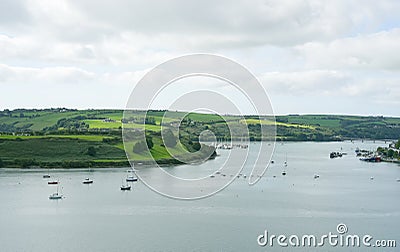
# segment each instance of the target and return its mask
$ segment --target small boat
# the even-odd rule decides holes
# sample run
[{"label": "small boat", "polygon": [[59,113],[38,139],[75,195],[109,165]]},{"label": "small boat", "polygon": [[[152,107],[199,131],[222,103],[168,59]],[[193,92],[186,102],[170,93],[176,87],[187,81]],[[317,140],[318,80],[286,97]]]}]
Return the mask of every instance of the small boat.
[{"label": "small boat", "polygon": [[286,152],[285,157],[284,166],[287,167],[288,166],[287,161],[287,154]]},{"label": "small boat", "polygon": [[54,193],[49,196],[49,199],[62,199],[63,197],[63,195],[57,192]]},{"label": "small boat", "polygon": [[284,177],[286,175],[286,171],[283,171],[282,174]]},{"label": "small boat", "polygon": [[210,174],[210,178],[214,178],[216,176],[212,174],[211,176]]},{"label": "small boat", "polygon": [[81,182],[84,184],[92,184],[93,182],[94,181],[88,178],[87,178]]},{"label": "small boat", "polygon": [[135,178],[132,174],[130,177],[129,175],[126,179],[127,182],[134,182],[138,180],[136,176]]},{"label": "small boat", "polygon": [[400,178],[396,178],[398,179],[395,181],[400,182]]},{"label": "small boat", "polygon": [[271,160],[271,164],[274,164],[274,160]]},{"label": "small boat", "polygon": [[373,178],[371,175],[370,180],[374,180],[374,176]]},{"label": "small boat", "polygon": [[316,179],[320,177],[318,174],[314,174],[314,179]]},{"label": "small boat", "polygon": [[120,189],[123,191],[130,190],[131,190],[131,185],[126,185],[128,184],[124,185],[121,185]]},{"label": "small boat", "polygon": [[59,181],[58,180],[54,180],[52,181],[48,181],[48,185],[55,185],[59,184]]},{"label": "small boat", "polygon": [[331,152],[330,154],[330,158],[333,159],[333,158],[342,157],[343,155],[343,153],[337,152]]},{"label": "small boat", "polygon": [[44,176],[43,174],[43,178],[50,178],[50,175],[49,174],[45,174]]},{"label": "small boat", "polygon": [[127,174],[126,181],[129,182],[136,182],[138,180],[137,177],[134,176],[134,172],[137,171],[133,168],[129,170],[127,170]]},{"label": "small boat", "polygon": [[62,199],[63,197],[64,196],[60,193],[59,192],[59,186],[57,186],[57,191],[53,193],[49,196],[49,199],[54,200]]},{"label": "small boat", "polygon": [[364,158],[360,158],[361,161],[370,162],[381,162],[381,157],[379,156],[371,156]]}]

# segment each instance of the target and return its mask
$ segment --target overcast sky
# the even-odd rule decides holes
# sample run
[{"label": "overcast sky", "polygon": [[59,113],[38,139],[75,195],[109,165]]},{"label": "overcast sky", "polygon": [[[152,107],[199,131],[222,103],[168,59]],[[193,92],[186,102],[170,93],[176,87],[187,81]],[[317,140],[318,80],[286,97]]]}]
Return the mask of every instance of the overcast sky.
[{"label": "overcast sky", "polygon": [[[138,1],[118,0],[108,1],[0,0],[0,109],[25,107],[32,108],[60,107],[81,108],[124,108],[130,93],[140,78],[153,67],[171,58],[192,53],[214,53],[228,57],[247,67],[260,81],[265,88],[277,114],[300,113],[320,113],[400,116],[400,1],[350,1],[346,0],[324,1],[267,0],[261,1]],[[192,85],[203,85],[197,81]],[[204,84],[210,89],[210,83]]]}]

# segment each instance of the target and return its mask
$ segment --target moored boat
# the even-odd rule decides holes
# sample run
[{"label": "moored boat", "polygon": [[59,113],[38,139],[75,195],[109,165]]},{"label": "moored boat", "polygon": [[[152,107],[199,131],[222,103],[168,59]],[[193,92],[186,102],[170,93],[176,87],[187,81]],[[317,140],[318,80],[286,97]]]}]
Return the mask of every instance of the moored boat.
[{"label": "moored boat", "polygon": [[123,191],[130,190],[131,190],[131,185],[121,185],[120,189]]},{"label": "moored boat", "polygon": [[380,156],[368,156],[370,157],[360,158],[361,161],[370,162],[380,162],[382,161]]},{"label": "moored boat", "polygon": [[87,178],[81,182],[84,184],[92,184],[93,182],[94,181],[88,178]]}]

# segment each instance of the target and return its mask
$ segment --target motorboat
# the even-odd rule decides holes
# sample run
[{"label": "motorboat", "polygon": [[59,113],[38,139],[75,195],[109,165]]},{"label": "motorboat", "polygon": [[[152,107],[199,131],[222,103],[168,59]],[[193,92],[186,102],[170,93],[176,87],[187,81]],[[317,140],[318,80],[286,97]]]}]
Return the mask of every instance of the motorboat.
[{"label": "motorboat", "polygon": [[131,185],[126,185],[128,184],[124,185],[121,185],[120,189],[123,191],[130,190],[131,190]]},{"label": "motorboat", "polygon": [[93,182],[94,181],[88,178],[85,179],[81,182],[84,184],[92,184]]}]

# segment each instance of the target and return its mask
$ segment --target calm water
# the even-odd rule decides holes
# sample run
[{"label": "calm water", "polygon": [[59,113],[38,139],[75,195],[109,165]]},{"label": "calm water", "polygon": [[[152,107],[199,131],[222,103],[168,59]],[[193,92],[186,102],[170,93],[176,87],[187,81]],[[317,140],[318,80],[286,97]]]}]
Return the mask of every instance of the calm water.
[{"label": "calm water", "polygon": [[[321,235],[336,231],[338,223],[346,223],[349,234],[370,234],[376,239],[396,239],[397,249],[378,249],[374,251],[398,251],[400,244],[400,183],[395,180],[400,177],[400,166],[395,164],[361,162],[354,156],[354,149],[358,147],[371,150],[385,144],[381,142],[335,143],[293,143],[277,144],[273,158],[275,162],[256,186],[249,186],[244,178],[237,179],[228,188],[213,196],[202,200],[190,201],[173,200],[156,194],[140,182],[135,183],[132,191],[123,192],[119,189],[126,169],[68,170],[49,171],[52,177],[61,179],[65,199],[49,201],[48,197],[57,187],[47,185],[47,180],[41,177],[47,170],[22,170],[0,169],[0,251],[313,251],[370,251],[364,247],[354,248],[331,247],[327,244],[322,248],[282,248],[277,245],[261,247],[257,244],[257,237],[267,229],[270,234],[300,235],[307,234]],[[170,172],[182,175],[210,173],[223,162],[229,151],[220,150],[220,157],[199,166],[182,166],[167,168]],[[330,160],[329,151],[340,151],[341,148],[350,155]],[[288,159],[287,175],[282,177],[283,164],[286,154]],[[82,181],[86,176],[95,180],[93,185],[83,185]],[[313,179],[314,174],[320,174],[320,179]],[[155,169],[149,168],[149,177]]]}]

